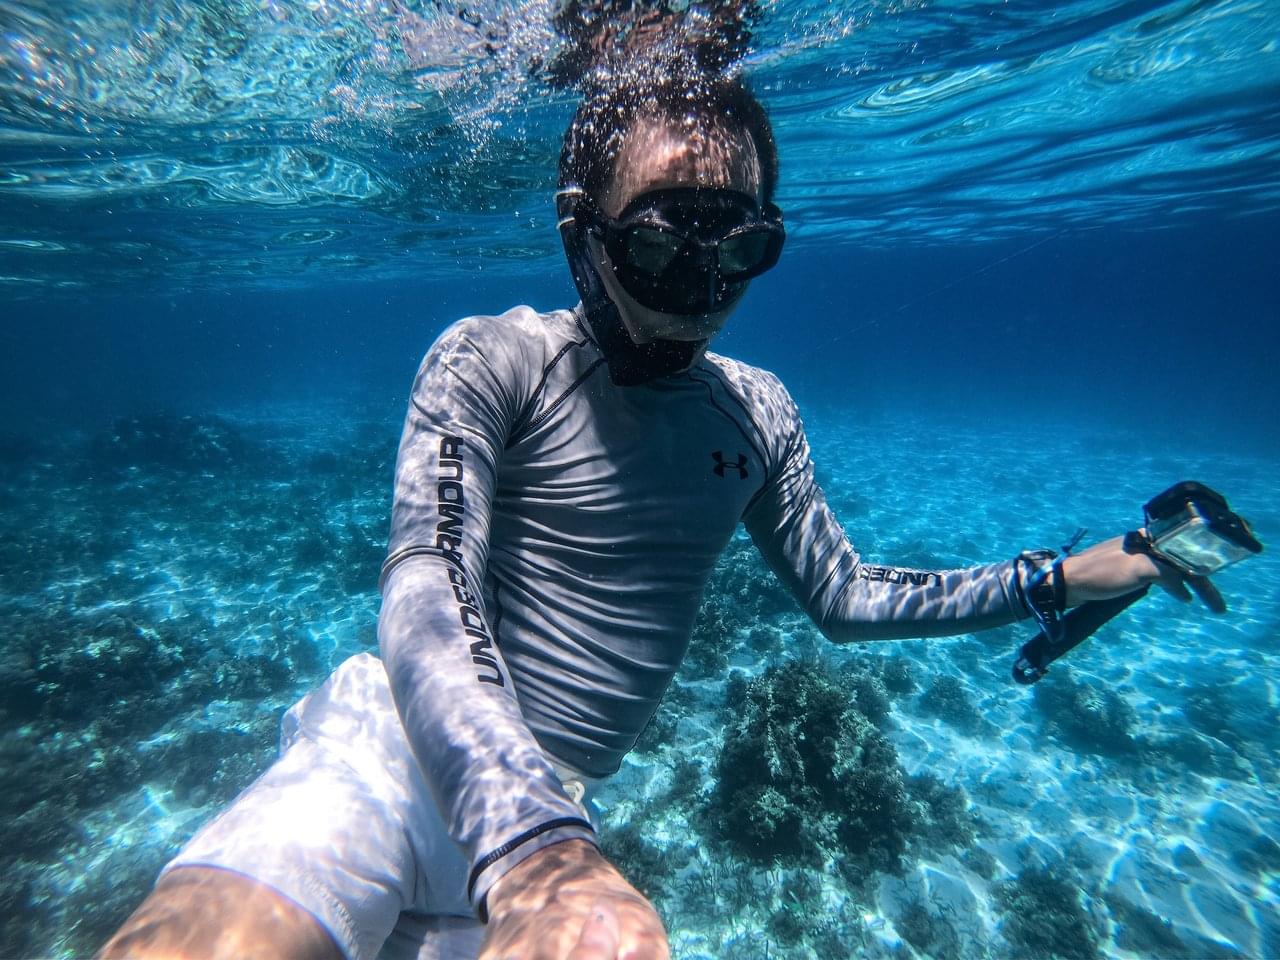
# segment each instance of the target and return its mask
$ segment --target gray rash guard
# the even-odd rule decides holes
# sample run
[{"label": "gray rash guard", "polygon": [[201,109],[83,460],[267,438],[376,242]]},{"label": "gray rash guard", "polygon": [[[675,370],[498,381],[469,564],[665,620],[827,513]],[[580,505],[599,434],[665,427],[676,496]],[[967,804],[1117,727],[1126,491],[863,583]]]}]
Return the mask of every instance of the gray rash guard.
[{"label": "gray rash guard", "polygon": [[399,450],[389,552],[381,576],[380,646],[404,728],[450,831],[474,864],[468,893],[483,917],[485,895],[495,880],[538,849],[567,838],[592,839],[592,828],[566,794],[548,758],[592,778],[613,773],[649,721],[686,649],[705,582],[739,521],[827,638],[837,641],[953,634],[1004,624],[1030,615],[1022,597],[1022,564],[1012,561],[967,570],[926,572],[865,565],[848,541],[819,490],[798,411],[776,376],[710,353],[687,372],[638,386],[616,387],[583,318],[572,310],[541,314],[522,306],[498,317],[472,317],[450,327],[430,350],[417,375]]}]

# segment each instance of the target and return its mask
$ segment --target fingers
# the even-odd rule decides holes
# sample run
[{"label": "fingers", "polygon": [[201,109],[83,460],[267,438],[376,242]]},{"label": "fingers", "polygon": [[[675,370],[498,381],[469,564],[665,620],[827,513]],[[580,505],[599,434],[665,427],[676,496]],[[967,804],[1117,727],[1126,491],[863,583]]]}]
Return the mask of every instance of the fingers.
[{"label": "fingers", "polygon": [[1184,581],[1179,577],[1167,576],[1158,581],[1160,587],[1172,596],[1181,602],[1188,603],[1192,602],[1193,596],[1187,587]]},{"label": "fingers", "polygon": [[1227,605],[1221,593],[1207,577],[1189,576],[1178,573],[1167,567],[1158,584],[1168,593],[1184,603],[1190,603],[1197,596],[1214,614],[1223,614],[1227,612]]},{"label": "fingers", "polygon": [[1186,583],[1191,589],[1206,605],[1214,614],[1223,614],[1228,610],[1225,600],[1214,584],[1206,577],[1186,577]]},{"label": "fingers", "polygon": [[619,926],[617,914],[612,905],[604,901],[596,901],[588,918],[585,922],[578,942],[568,956],[566,960],[613,960],[617,957],[619,938]]}]

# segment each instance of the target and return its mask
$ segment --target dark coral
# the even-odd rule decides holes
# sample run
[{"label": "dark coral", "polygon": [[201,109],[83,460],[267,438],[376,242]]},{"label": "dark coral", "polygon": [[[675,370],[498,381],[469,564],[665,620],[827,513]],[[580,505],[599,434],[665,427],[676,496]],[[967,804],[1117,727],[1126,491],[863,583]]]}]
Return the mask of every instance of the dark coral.
[{"label": "dark coral", "polygon": [[958,786],[946,784],[939,778],[927,772],[909,778],[907,785],[910,795],[920,806],[915,830],[921,841],[941,850],[956,848],[968,848],[974,843],[980,823],[963,789]]},{"label": "dark coral", "polygon": [[[250,428],[212,417],[152,417],[123,420],[92,441],[66,434],[0,452],[20,466],[0,473],[0,753],[8,778],[0,809],[0,957],[90,953],[154,881],[159,866],[173,851],[149,836],[134,847],[112,845],[110,857],[84,861],[84,847],[104,850],[104,834],[120,822],[155,820],[137,804],[155,802],[210,813],[245,786],[274,756],[280,711],[323,675],[337,651],[316,634],[316,625],[342,620],[354,596],[367,608],[382,557],[395,424],[335,425],[318,438],[271,426]],[[374,644],[372,617],[351,632],[367,647]],[[72,865],[82,873],[69,894],[61,873]]]},{"label": "dark coral", "polygon": [[892,702],[882,678],[879,672],[864,665],[854,665],[844,671],[845,682],[848,693],[860,712],[877,725],[883,725],[888,718],[892,708]]},{"label": "dark coral", "polygon": [[1114,756],[1133,756],[1141,745],[1132,732],[1136,714],[1126,700],[1111,688],[1101,688],[1075,681],[1066,669],[1056,669],[1034,687],[1034,704],[1044,719],[1047,732],[1077,751]]},{"label": "dark coral", "polygon": [[798,611],[795,601],[764,564],[753,543],[741,537],[732,540],[716,564],[709,581],[695,624],[682,672],[694,679],[720,677],[727,667],[729,655],[741,638],[748,640],[753,647],[770,647],[774,633],[760,626],[784,613]]},{"label": "dark coral", "polygon": [[996,887],[996,899],[1004,911],[1002,933],[1014,950],[1015,957],[1037,960],[1052,958],[1063,960],[1093,960],[1100,956],[1098,926],[1083,905],[1079,886],[1068,879],[1060,869],[1038,866],[1025,868],[1013,879]]},{"label": "dark coral", "polygon": [[720,833],[739,854],[759,862],[820,863],[827,855],[853,859],[868,869],[896,868],[920,810],[910,800],[894,747],[853,703],[840,677],[820,662],[792,661],[773,667],[744,687],[718,761],[715,805]]},{"label": "dark coral", "polygon": [[671,855],[648,838],[641,826],[646,818],[642,814],[632,818],[627,825],[608,829],[602,832],[600,839],[603,854],[622,874],[648,898],[657,899],[663,896],[667,882],[675,873]]},{"label": "dark coral", "polygon": [[882,659],[881,664],[880,675],[885,688],[895,696],[906,696],[913,692],[917,687],[913,669],[909,660],[901,656],[892,656]]},{"label": "dark coral", "polygon": [[954,926],[941,912],[931,912],[924,902],[918,899],[911,902],[895,920],[894,925],[897,932],[919,955],[944,960],[962,957],[960,938]]},{"label": "dark coral", "polygon": [[919,699],[919,706],[926,713],[940,719],[964,733],[972,735],[990,735],[994,728],[978,711],[971,700],[964,684],[956,677],[944,675],[936,678]]}]

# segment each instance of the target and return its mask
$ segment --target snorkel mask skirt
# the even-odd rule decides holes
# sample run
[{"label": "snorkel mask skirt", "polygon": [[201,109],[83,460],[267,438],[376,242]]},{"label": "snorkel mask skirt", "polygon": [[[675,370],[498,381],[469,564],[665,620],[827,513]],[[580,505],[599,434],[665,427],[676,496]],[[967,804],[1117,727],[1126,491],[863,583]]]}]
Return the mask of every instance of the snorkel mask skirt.
[{"label": "snorkel mask skirt", "polygon": [[635,386],[688,369],[707,346],[708,340],[691,341],[657,340],[643,344],[634,343],[627,331],[616,306],[607,294],[587,242],[588,227],[575,216],[578,200],[585,194],[581,187],[569,184],[556,193],[558,227],[575,284],[581,297],[588,322],[605,358],[612,382],[620,386]]}]

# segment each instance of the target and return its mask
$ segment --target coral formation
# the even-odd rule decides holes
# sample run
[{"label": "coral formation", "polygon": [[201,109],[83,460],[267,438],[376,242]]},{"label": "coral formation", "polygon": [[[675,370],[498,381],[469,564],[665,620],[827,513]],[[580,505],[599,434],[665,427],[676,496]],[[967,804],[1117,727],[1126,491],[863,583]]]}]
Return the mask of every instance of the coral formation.
[{"label": "coral formation", "polygon": [[670,855],[663,848],[647,837],[641,825],[647,818],[641,815],[633,817],[625,826],[610,828],[602,832],[600,839],[602,852],[621,873],[648,898],[658,900],[663,897],[667,880],[672,875]]},{"label": "coral formation", "polygon": [[959,730],[970,735],[990,735],[993,731],[991,724],[982,716],[973,704],[964,684],[956,677],[945,675],[936,678],[919,699],[919,706],[927,714],[935,716]]},{"label": "coral formation", "polygon": [[922,773],[908,779],[907,786],[912,799],[918,803],[918,814],[915,825],[915,833],[920,840],[937,849],[967,848],[974,843],[980,822],[972,810],[968,797],[960,787],[946,784],[939,778],[929,773]]},{"label": "coral formation", "polygon": [[1078,751],[1115,756],[1132,756],[1141,745],[1132,732],[1136,714],[1124,698],[1110,688],[1099,689],[1086,683],[1076,682],[1066,668],[1053,670],[1034,687],[1034,705],[1045,721],[1047,732]]},{"label": "coral formation", "polygon": [[960,939],[954,925],[939,912],[930,910],[922,900],[917,899],[910,902],[894,922],[895,930],[920,956],[949,960],[962,956]]},{"label": "coral formation", "polygon": [[[280,712],[325,674],[340,650],[329,631],[343,630],[343,655],[373,644],[374,594],[391,487],[357,478],[388,469],[396,430],[390,422],[364,433],[344,425],[295,449],[217,418],[156,418],[122,421],[89,442],[73,435],[7,451],[24,465],[4,475],[0,516],[0,705],[0,760],[9,776],[0,807],[0,903],[11,921],[0,924],[0,956],[89,955],[150,887],[160,866],[181,840],[261,771],[275,753]],[[318,448],[333,455],[327,472],[310,454]]]},{"label": "coral formation", "polygon": [[903,656],[891,656],[880,660],[880,677],[886,689],[894,696],[906,696],[913,692],[917,687],[913,669],[910,661]]},{"label": "coral formation", "polygon": [[1082,905],[1080,888],[1065,877],[1061,871],[1045,867],[1027,867],[1011,880],[999,885],[996,890],[996,897],[1004,912],[1002,931],[1017,957],[1038,960],[1053,958],[1064,960],[1093,960],[1100,956],[1098,925]]},{"label": "coral formation", "polygon": [[[953,816],[947,801],[913,802],[894,747],[856,706],[840,676],[820,662],[791,661],[774,667],[737,690],[738,716],[728,731],[718,762],[714,809],[721,834],[738,854],[756,861],[819,864],[828,856],[840,858],[851,873],[897,867],[910,839],[929,819],[928,810],[937,809],[943,821]],[[930,785],[924,792],[935,800],[941,793]],[[949,829],[959,838],[964,832],[953,824]]]},{"label": "coral formation", "polygon": [[751,638],[753,646],[770,648],[775,640],[775,633],[761,625],[784,613],[798,611],[795,600],[763,563],[754,545],[749,539],[740,536],[733,538],[713,569],[696,621],[682,671],[688,678],[721,678],[728,665],[729,655],[742,637]]},{"label": "coral formation", "polygon": [[892,707],[892,702],[880,673],[873,668],[868,668],[863,665],[853,665],[842,672],[848,694],[859,711],[876,725],[883,725],[888,718]]}]

